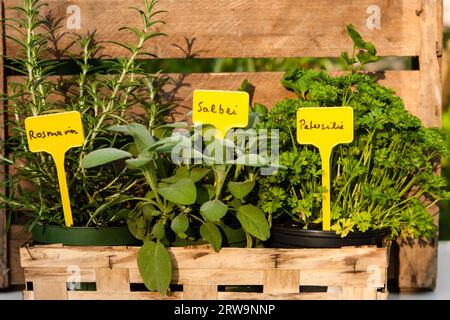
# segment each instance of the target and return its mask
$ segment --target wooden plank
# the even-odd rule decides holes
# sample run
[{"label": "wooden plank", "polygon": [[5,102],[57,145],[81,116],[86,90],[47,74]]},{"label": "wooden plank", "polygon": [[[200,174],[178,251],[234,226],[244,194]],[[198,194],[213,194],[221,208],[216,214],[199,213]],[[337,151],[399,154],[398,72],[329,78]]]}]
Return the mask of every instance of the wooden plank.
[{"label": "wooden plank", "polygon": [[300,289],[300,273],[298,269],[291,270],[287,269],[287,270],[272,269],[270,270],[264,270],[264,277],[263,286],[264,293],[274,294],[285,293],[299,293]]},{"label": "wooden plank", "polygon": [[[4,209],[0,209],[0,289],[6,288],[9,284],[8,271],[8,263],[7,259],[8,255],[7,251],[8,249],[8,245],[6,227],[6,212]],[[4,55],[4,42],[0,40],[0,95],[5,94],[5,85],[3,57]],[[5,116],[4,101],[0,99],[0,142],[4,141],[6,132],[5,127]],[[6,166],[0,165],[0,181],[4,181],[6,170]],[[3,1],[0,1],[0,19],[4,19]],[[3,23],[0,23],[0,34],[4,35],[3,34]],[[6,191],[4,187],[0,187],[0,193],[5,193]],[[0,152],[1,155],[5,156],[5,151],[3,148]]]},{"label": "wooden plank", "polygon": [[179,300],[183,299],[183,292],[178,292],[170,293],[166,296],[162,297],[159,293],[153,292],[131,292],[127,293],[117,292],[102,292],[88,291],[84,292],[80,291],[68,291],[68,300],[160,300],[164,297],[164,300]]},{"label": "wooden plank", "polygon": [[377,289],[371,288],[365,288],[347,287],[343,287],[341,290],[341,297],[340,295],[341,300],[376,300],[378,296]]},{"label": "wooden plank", "polygon": [[[28,282],[33,282],[37,281],[42,282],[66,282],[69,277],[74,274],[67,268],[26,268],[24,271],[24,275]],[[76,276],[79,277],[79,282],[89,282],[91,283],[96,282],[96,274],[95,269],[80,269],[80,274]]]},{"label": "wooden plank", "polygon": [[30,240],[31,236],[27,229],[27,226],[19,225],[11,225],[8,235],[8,256],[9,276],[9,280],[11,285],[23,285],[25,280],[24,279],[24,271],[20,264],[20,249],[24,244]]},{"label": "wooden plank", "polygon": [[[179,107],[177,110],[179,119],[183,119],[192,107],[192,92],[196,89],[225,90],[235,90],[241,86],[242,82],[246,79],[250,81],[256,88],[254,97],[254,101],[265,105],[272,108],[278,101],[287,98],[295,98],[295,94],[285,89],[280,82],[284,74],[281,72],[259,72],[257,73],[205,73],[183,74],[167,74],[167,76],[174,80],[174,84],[168,85],[164,89],[167,93],[177,88],[174,97],[175,102]],[[385,71],[372,74],[375,78],[379,79],[378,83],[392,89],[404,100],[407,110],[415,115],[419,115],[418,96],[420,81],[420,71]],[[8,85],[15,83],[20,83],[24,81],[24,77],[12,76],[7,78]],[[52,100],[56,100],[62,101],[63,97],[59,95],[53,95]],[[341,72],[330,72],[331,75],[336,76]],[[56,81],[60,77],[50,77]]]},{"label": "wooden plank", "polygon": [[38,281],[33,283],[33,298],[36,300],[67,300],[67,286],[66,282],[40,282]]},{"label": "wooden plank", "polygon": [[[351,42],[346,34],[345,25],[353,23],[366,39],[374,42],[381,55],[392,56],[416,56],[420,54],[419,18],[415,12],[420,9],[421,0],[403,0],[399,1],[371,0],[350,1],[346,0],[276,0],[237,0],[230,2],[218,0],[193,0],[183,1],[161,0],[157,8],[168,11],[158,17],[167,23],[158,27],[159,31],[167,33],[169,37],[154,39],[145,48],[163,58],[185,58],[187,50],[201,58],[234,57],[280,57],[317,56],[324,57],[339,56],[342,51],[351,49]],[[122,26],[137,26],[140,20],[135,12],[127,9],[132,6],[142,7],[142,0],[47,0],[48,10],[55,21],[61,20],[60,27],[55,34],[55,39],[62,33],[84,34],[96,31],[97,41],[112,40],[128,43],[134,39],[128,34],[117,30]],[[105,49],[99,53],[114,57],[125,55],[124,50],[103,42]],[[17,45],[7,40],[7,54],[17,57],[19,53]],[[58,51],[70,45],[72,38],[66,37],[57,44]],[[8,6],[20,5],[21,0],[8,0]],[[15,16],[8,8],[5,15],[10,18]],[[14,35],[13,29],[8,28],[7,33]]]},{"label": "wooden plank", "polygon": [[217,300],[218,296],[218,287],[214,285],[196,285],[186,284],[188,285],[183,285],[183,299],[186,300]]},{"label": "wooden plank", "polygon": [[[326,249],[298,249],[294,250],[284,249],[258,249],[248,250],[236,248],[223,248],[219,254],[209,249],[169,248],[171,253],[179,269],[244,269],[248,270],[266,268],[291,269],[308,269],[317,268],[357,270],[366,271],[369,266],[377,265],[383,268],[387,267],[386,254],[386,248]],[[22,248],[21,253],[22,266],[34,268],[41,267],[65,267],[69,265],[77,265],[81,268],[101,268],[108,267],[136,269],[136,257],[138,248],[132,247],[125,249],[116,249],[108,247],[92,247],[48,248],[44,246],[38,246],[28,249]],[[245,258],[246,264],[240,262]]]},{"label": "wooden plank", "polygon": [[[442,85],[441,80],[440,57],[442,45],[442,18],[441,14],[442,10],[442,0],[423,0],[423,6],[421,10],[421,32],[422,36],[421,53],[419,59],[421,72],[419,96],[419,103],[420,107],[419,112],[420,117],[426,126],[433,127],[442,127]],[[429,242],[420,240],[415,242],[409,241],[400,247],[399,256],[399,288],[402,290],[412,290],[435,289],[436,284],[437,272],[438,234]],[[439,207],[436,205],[429,209],[430,214],[434,216],[435,225],[439,225]]]},{"label": "wooden plank", "polygon": [[129,270],[125,269],[97,268],[95,274],[96,272],[96,277],[97,291],[100,292],[124,292],[122,293],[130,292],[130,285]]},{"label": "wooden plank", "polygon": [[219,292],[218,296],[218,300],[336,300],[340,298],[339,293],[330,293],[326,292],[314,293],[278,293],[274,294],[268,293],[258,293],[236,292]]},{"label": "wooden plank", "polygon": [[312,286],[326,286],[339,287],[346,286],[358,287],[381,288],[385,285],[387,279],[385,279],[387,270],[374,266],[367,271],[359,271],[353,272],[346,270],[325,270],[311,269],[301,270],[300,275],[300,281],[301,285]]},{"label": "wooden plank", "polygon": [[442,29],[442,20],[439,21],[437,17],[439,10],[438,2],[442,4],[442,0],[423,0],[423,6],[421,14],[421,31],[422,37],[421,52],[419,58],[421,72],[419,101],[420,109],[420,115],[426,126],[431,126],[442,127],[442,87],[441,72],[438,56],[442,47],[442,34],[437,32]]},{"label": "wooden plank", "polygon": [[[177,284],[209,285],[260,285],[263,281],[263,270],[250,270],[240,269],[238,273],[234,270],[224,269],[174,269],[172,272],[172,283]],[[130,283],[143,283],[138,269],[130,269]]]}]

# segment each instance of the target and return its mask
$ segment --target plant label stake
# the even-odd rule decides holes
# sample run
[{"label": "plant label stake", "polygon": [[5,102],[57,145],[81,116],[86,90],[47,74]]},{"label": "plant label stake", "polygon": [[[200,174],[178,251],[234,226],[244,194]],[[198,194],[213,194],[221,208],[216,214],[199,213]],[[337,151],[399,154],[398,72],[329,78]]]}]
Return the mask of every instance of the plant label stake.
[{"label": "plant label stake", "polygon": [[321,107],[319,108],[300,108],[297,112],[297,139],[299,144],[311,144],[318,148],[320,152],[322,164],[322,188],[327,191],[323,192],[322,217],[322,226],[323,230],[329,231],[331,227],[330,177],[330,159],[333,148],[339,144],[352,142],[354,138],[354,115],[352,107],[333,107],[329,108]]},{"label": "plant label stake", "polygon": [[63,209],[66,226],[69,227],[73,225],[73,219],[71,211],[70,202],[64,165],[65,153],[72,148],[82,146],[84,142],[84,136],[81,115],[79,112],[66,112],[64,113],[53,114],[41,116],[30,117],[25,120],[25,126],[27,137],[28,145],[31,152],[47,152],[52,156],[56,166]]},{"label": "plant label stake", "polygon": [[249,94],[245,92],[206,90],[195,90],[193,94],[193,120],[194,124],[212,124],[217,130],[217,134],[219,138],[225,138],[227,131],[233,128],[243,128],[247,127],[249,119]]}]

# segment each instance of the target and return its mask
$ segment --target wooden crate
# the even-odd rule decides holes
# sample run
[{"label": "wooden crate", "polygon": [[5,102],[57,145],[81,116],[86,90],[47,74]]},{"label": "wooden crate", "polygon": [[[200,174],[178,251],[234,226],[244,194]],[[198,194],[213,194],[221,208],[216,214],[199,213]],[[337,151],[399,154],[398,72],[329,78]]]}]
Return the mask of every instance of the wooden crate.
[{"label": "wooden crate", "polygon": [[[388,70],[378,73],[380,83],[394,89],[404,100],[408,110],[420,117],[427,126],[440,126],[442,107],[440,69],[440,61],[442,53],[442,0],[360,0],[356,1],[340,0],[237,0],[233,1],[213,0],[189,0],[183,1],[161,0],[158,7],[168,11],[160,17],[167,23],[159,28],[169,36],[152,41],[146,49],[158,55],[160,59],[177,58],[247,58],[314,57],[338,57],[342,51],[351,49],[351,42],[346,33],[346,24],[353,23],[362,36],[376,45],[380,56],[417,57],[419,68],[415,70]],[[127,42],[132,40],[130,36],[118,31],[122,25],[135,26],[139,21],[128,8],[134,6],[140,7],[143,0],[47,0],[49,12],[54,21],[60,21],[61,27],[55,35],[55,39],[62,33],[84,34],[95,31],[97,40],[113,40]],[[255,101],[271,106],[278,100],[293,95],[280,86],[281,72],[260,72],[256,73],[243,73],[171,74],[176,83],[175,96],[181,108],[190,109],[192,92],[195,88],[235,90],[246,78],[256,86]],[[406,289],[434,289],[436,279],[437,238],[424,245],[401,244],[399,259],[399,287]],[[18,58],[17,44],[4,37],[0,44],[0,52],[6,52],[10,57]],[[107,58],[124,56],[124,50],[103,42],[104,48],[100,54]],[[0,90],[7,91],[8,84],[19,79],[13,76],[6,77],[0,66]],[[4,213],[0,213],[0,248],[6,248],[5,235],[1,236],[1,227],[4,222]],[[0,0],[5,7],[19,5],[21,0]],[[59,39],[58,48],[64,48],[70,43],[71,37]],[[7,283],[0,269],[0,288]],[[0,14],[12,18],[12,13],[8,8]],[[437,206],[431,209],[438,224]],[[0,262],[5,261],[6,253],[0,250]],[[13,30],[6,28],[5,33],[14,34]]]},{"label": "wooden crate", "polygon": [[[212,300],[247,299],[386,299],[388,294],[386,288],[388,248],[367,247],[363,248],[328,249],[248,249],[224,248],[218,254],[208,247],[190,248],[169,248],[173,266],[172,285],[183,285],[165,296],[147,291],[143,286],[135,285],[143,283],[137,265],[136,258],[139,247],[66,247],[59,245],[53,246],[35,246],[21,249],[21,263],[24,268],[27,288],[24,292],[24,298],[28,300],[53,299],[57,300],[90,299],[183,299],[190,300],[207,299]],[[84,283],[96,283],[96,291],[73,291],[67,289],[67,284],[74,281]],[[328,286],[328,292],[304,292],[310,286]],[[262,292],[248,292],[250,286],[262,286]],[[232,291],[236,286],[242,286],[237,293]]]}]

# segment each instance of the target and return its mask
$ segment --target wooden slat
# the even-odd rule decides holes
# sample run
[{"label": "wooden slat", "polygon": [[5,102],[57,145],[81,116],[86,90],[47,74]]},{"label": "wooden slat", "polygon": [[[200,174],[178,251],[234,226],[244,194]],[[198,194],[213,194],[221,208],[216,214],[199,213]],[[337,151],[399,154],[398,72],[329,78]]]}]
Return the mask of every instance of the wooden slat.
[{"label": "wooden slat", "polygon": [[[6,212],[4,209],[0,209],[0,290],[9,286],[8,270],[7,251],[8,247],[7,234],[5,230],[6,222]],[[0,41],[0,95],[5,94],[4,77],[4,66],[3,61],[4,49],[4,45],[3,41]],[[5,115],[4,105],[4,101],[0,98],[0,142],[4,141],[5,137],[4,115]],[[0,181],[4,181],[4,175],[6,172],[6,166],[0,164]],[[0,1],[0,19],[4,18],[3,17],[3,1]],[[0,21],[0,34],[3,34],[3,25]],[[6,190],[4,187],[0,187],[0,193],[4,194]],[[0,155],[4,155],[5,150],[0,150]]]},{"label": "wooden slat", "polygon": [[[108,293],[100,292],[93,292],[85,291],[87,292],[77,291],[69,291],[67,295],[69,300],[161,300],[162,296],[158,293],[150,292],[131,292],[127,293],[119,292],[106,292]],[[175,292],[168,295],[164,297],[164,300],[178,300],[183,299],[183,292]],[[30,300],[33,300],[33,296],[29,294]]]},{"label": "wooden slat", "polygon": [[33,287],[34,299],[39,300],[67,300],[67,286],[66,282],[40,282],[38,281],[33,283]]},{"label": "wooden slat", "polygon": [[[33,281],[46,282],[66,282],[70,276],[74,275],[71,271],[66,268],[27,268],[24,272],[25,277],[28,281],[35,282]],[[91,283],[96,282],[96,274],[95,269],[80,269],[80,274],[76,276],[79,277],[79,282],[86,282]]]},{"label": "wooden slat", "polygon": [[347,287],[343,287],[341,290],[341,297],[340,295],[341,300],[376,300],[378,295],[377,290],[378,289],[370,288],[365,288]]},{"label": "wooden slat", "polygon": [[330,292],[332,293],[325,292],[315,293],[277,293],[275,294],[267,293],[227,292],[219,292],[218,297],[219,300],[336,300],[340,297],[339,293]]},{"label": "wooden slat", "polygon": [[188,285],[183,285],[183,299],[188,300],[217,300],[218,296],[218,287],[214,285],[196,285],[186,284]]},{"label": "wooden slat", "polygon": [[130,286],[129,271],[130,270],[126,269],[97,268],[95,274],[96,272],[96,276],[97,292],[130,292]]},{"label": "wooden slat", "polygon": [[286,270],[272,269],[270,270],[265,270],[264,274],[264,278],[263,285],[264,293],[274,294],[285,293],[299,293],[300,287],[300,274],[299,270]]},{"label": "wooden slat", "polygon": [[[248,270],[240,269],[238,274],[235,270],[221,269],[184,269],[180,270],[176,269],[172,271],[172,284],[220,285],[259,285],[263,283],[264,275],[264,270]],[[378,288],[383,287],[386,282],[383,276],[387,270],[380,269],[380,275],[375,274],[373,270],[365,272],[363,271],[351,272],[347,270],[332,270],[302,269],[300,276],[300,284],[310,286],[331,286],[335,287],[344,286]],[[26,268],[25,275],[28,281],[65,281],[72,274],[65,268]],[[80,269],[80,282],[95,282],[96,278],[94,269]],[[129,269],[130,276],[129,283],[143,283],[141,276],[137,269]]]},{"label": "wooden slat", "polygon": [[331,270],[309,269],[301,270],[300,277],[300,281],[301,285],[312,286],[326,286],[339,287],[344,286],[378,288],[383,287],[386,282],[384,277],[387,271],[384,269],[379,269],[379,277],[373,270],[365,272],[365,271],[350,272],[345,270]]},{"label": "wooden slat", "polygon": [[11,225],[8,235],[8,257],[9,275],[9,279],[10,285],[24,285],[24,271],[20,264],[20,249],[26,242],[30,240],[31,236],[27,229],[27,226],[19,225]]},{"label": "wooden slat", "polygon": [[[346,34],[345,26],[352,22],[366,39],[374,42],[381,55],[404,56],[416,56],[420,53],[419,18],[415,12],[420,9],[421,0],[360,0],[356,1],[340,0],[331,1],[327,0],[236,0],[232,1],[212,0],[189,0],[183,1],[161,0],[157,8],[169,11],[158,17],[167,22],[158,29],[168,34],[168,38],[159,38],[149,44],[147,49],[162,58],[182,58],[187,55],[176,46],[187,49],[186,39],[193,43],[191,53],[196,53],[203,58],[230,57],[260,57],[339,56],[342,51],[351,49],[351,42]],[[47,0],[51,17],[57,21],[61,19],[61,28],[57,33],[72,32],[83,34],[95,31],[99,40],[113,40],[127,43],[133,40],[130,35],[116,31],[122,26],[138,26],[139,19],[136,13],[127,9],[132,6],[142,7],[142,0]],[[374,14],[367,12],[376,5],[381,11],[381,25],[369,28]],[[105,43],[105,49],[102,53],[114,57],[124,55],[124,50]],[[12,56],[18,56],[17,45],[7,40],[7,53]],[[68,12],[69,6],[75,5],[80,9],[79,31],[76,16]],[[72,40],[66,37],[58,43],[58,48],[66,48]],[[7,0],[8,6],[20,5],[21,0]],[[7,17],[14,17],[10,10],[6,10]],[[7,29],[7,33],[14,34],[11,29]]]},{"label": "wooden slat", "polygon": [[[243,81],[247,79],[256,87],[254,101],[265,105],[271,107],[281,100],[287,98],[294,98],[295,94],[285,89],[280,82],[284,74],[281,72],[259,72],[257,73],[205,73],[183,74],[168,74],[167,76],[175,81],[175,86],[178,88],[175,95],[175,101],[178,106],[179,118],[185,116],[192,106],[192,92],[196,89],[227,90],[235,90],[240,87]],[[406,108],[414,115],[420,115],[418,104],[418,94],[420,82],[420,71],[384,71],[372,75],[378,79],[378,83],[392,89],[404,100]],[[24,81],[24,77],[12,76],[7,78],[8,85],[15,83],[20,83]],[[167,92],[173,90],[174,85],[164,87]],[[62,100],[62,96],[55,96],[51,99],[56,100]],[[331,75],[336,76],[341,72],[331,72]],[[57,77],[51,77],[56,81]]]},{"label": "wooden slat", "polygon": [[[170,252],[176,259],[177,269],[244,269],[248,270],[266,268],[293,269],[310,269],[314,268],[343,269],[355,271],[366,271],[369,266],[376,265],[387,268],[386,253],[386,248],[328,249],[300,249],[296,250],[282,249],[258,249],[250,250],[230,248],[223,248],[219,254],[209,249],[170,248]],[[48,267],[64,267],[70,265],[77,265],[81,268],[102,268],[106,267],[125,268],[136,268],[136,257],[138,249],[133,247],[121,250],[107,247],[91,247],[49,248],[37,246],[30,252],[24,248],[21,249],[21,256],[22,266],[27,268]],[[241,264],[242,259],[246,260],[246,264]]]},{"label": "wooden slat", "polygon": [[[442,91],[440,58],[442,47],[442,0],[423,0],[423,6],[421,9],[421,32],[422,36],[421,53],[419,59],[421,71],[419,93],[419,115],[426,126],[435,127],[442,127]],[[437,233],[432,241],[410,241],[406,242],[400,247],[399,256],[399,288],[402,290],[432,290],[436,288],[437,268],[438,246],[438,235]],[[437,204],[429,209],[430,214],[434,217],[434,223],[439,226],[439,208]],[[440,174],[439,169],[436,174]]]}]

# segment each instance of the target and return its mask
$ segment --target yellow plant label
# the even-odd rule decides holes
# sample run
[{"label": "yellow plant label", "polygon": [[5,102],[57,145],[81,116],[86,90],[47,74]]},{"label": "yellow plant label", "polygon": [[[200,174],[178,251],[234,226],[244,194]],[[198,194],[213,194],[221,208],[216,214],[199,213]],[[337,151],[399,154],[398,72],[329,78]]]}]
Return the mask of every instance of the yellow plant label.
[{"label": "yellow plant label", "polygon": [[249,94],[245,92],[222,91],[208,90],[196,90],[193,94],[193,120],[194,124],[209,124],[214,126],[218,131],[221,138],[225,137],[228,130],[235,128],[243,128],[247,127],[249,119]]},{"label": "yellow plant label", "polygon": [[337,144],[350,143],[354,140],[354,113],[352,107],[335,107],[329,108],[321,107],[319,108],[300,108],[297,112],[297,139],[299,144],[308,144],[313,145],[318,148],[321,156],[322,164],[322,186],[325,190],[323,194],[323,205],[322,212],[323,230],[330,230],[331,226],[330,178],[330,159],[332,150]]},{"label": "yellow plant label", "polygon": [[66,225],[69,227],[73,225],[73,219],[71,210],[64,165],[65,153],[72,148],[82,146],[84,142],[84,134],[80,112],[67,112],[63,113],[53,114],[48,115],[25,118],[25,127],[29,149],[33,152],[46,152],[52,155],[54,161],[56,166],[62,203]]}]

